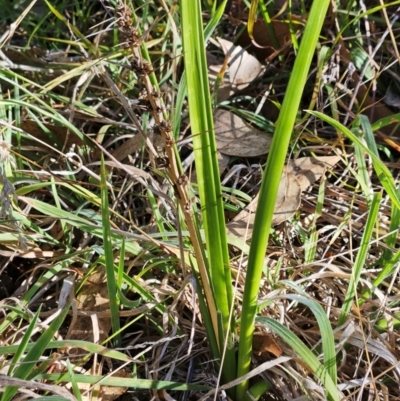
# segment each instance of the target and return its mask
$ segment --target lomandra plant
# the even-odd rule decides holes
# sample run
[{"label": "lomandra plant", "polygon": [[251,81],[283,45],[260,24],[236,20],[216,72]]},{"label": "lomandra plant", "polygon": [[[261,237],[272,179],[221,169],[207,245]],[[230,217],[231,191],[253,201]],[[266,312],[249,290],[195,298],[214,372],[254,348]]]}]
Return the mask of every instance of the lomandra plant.
[{"label": "lomandra plant", "polygon": [[[145,92],[146,105],[154,119],[153,130],[158,130],[164,140],[166,159],[163,168],[176,194],[184,227],[189,232],[191,252],[181,251],[181,265],[192,269],[192,274],[197,279],[200,306],[212,354],[221,372],[222,383],[226,384],[231,398],[238,401],[244,400],[248,395],[248,383],[246,376],[250,368],[254,324],[256,320],[274,331],[296,351],[312,373],[324,383],[328,397],[333,400],[339,399],[336,386],[336,366],[334,344],[331,327],[322,307],[316,302],[299,295],[287,295],[286,299],[306,305],[315,315],[323,336],[322,343],[324,363],[320,363],[314,353],[293,333],[279,323],[269,318],[256,316],[257,296],[278,186],[301,97],[322,24],[329,2],[325,0],[315,0],[310,12],[277,124],[260,194],[250,252],[243,301],[237,301],[233,290],[228,249],[214,133],[214,128],[205,54],[205,46],[207,39],[223,13],[227,1],[223,1],[215,10],[204,32],[200,0],[181,0],[180,7],[183,40],[184,72],[180,84],[178,102],[187,94],[196,163],[196,171],[202,218],[199,224],[187,177],[182,173],[174,139],[174,128],[179,127],[179,113],[173,122],[164,107],[159,91],[159,87],[145,44],[145,39],[130,8],[121,3],[117,13],[119,29],[133,56],[131,67],[142,82]],[[106,172],[102,163],[101,174],[102,199],[97,199],[91,194],[80,189],[79,195],[97,205],[102,204],[102,227],[89,225],[85,219],[35,199],[25,198],[25,202],[45,215],[56,217],[82,229],[90,229],[92,234],[103,239],[105,258],[99,260],[107,266],[109,295],[114,302],[110,309],[116,346],[120,346],[118,305],[132,307],[120,292],[121,282],[129,278],[124,276],[123,267],[125,243],[120,244],[120,262],[118,280],[115,276],[113,245],[120,240],[110,228]],[[118,88],[100,64],[96,71],[119,97]],[[120,100],[132,121],[141,134],[141,124],[122,95]],[[249,390],[253,398],[257,398],[269,388],[262,380]],[[47,335],[39,342],[40,348],[24,362],[37,360],[52,335]],[[159,156],[149,141],[145,138],[154,170],[158,168]],[[166,385],[160,382],[136,382],[129,386],[146,388]],[[31,378],[30,372],[18,369],[16,377]],[[153,301],[142,288],[136,287],[141,296],[149,302]],[[130,361],[116,350],[113,355],[125,362]],[[125,248],[135,254],[139,253],[131,242]],[[4,398],[10,399],[16,390],[10,387]],[[59,19],[63,17],[47,3]],[[204,244],[200,232],[203,227],[205,232]],[[156,305],[162,315],[167,312],[160,306]],[[93,346],[89,351],[95,353],[101,351]],[[254,1],[252,10],[257,9],[257,5]],[[80,348],[89,347],[81,342]],[[238,350],[236,340],[240,336]],[[98,378],[92,377],[94,384]],[[26,350],[21,347],[20,354]]]},{"label": "lomandra plant", "polygon": [[[220,323],[215,334],[217,340],[223,380],[230,380],[234,377],[243,379],[230,394],[235,400],[244,400],[248,395],[248,381],[243,377],[249,372],[251,361],[253,336],[259,287],[263,266],[280,179],[302,94],[329,2],[325,0],[314,1],[312,5],[280,113],[262,182],[249,256],[243,300],[241,317],[229,313],[233,307],[231,276],[229,265],[220,187],[211,103],[208,83],[200,0],[188,1],[180,0],[181,11],[184,57],[190,115],[195,153],[196,167],[206,240],[208,275]],[[324,365],[320,364],[318,360],[297,337],[283,326],[271,319],[257,319],[277,333],[298,352],[314,374],[325,384],[328,397],[333,400],[338,400],[339,396],[336,385],[336,368],[334,342],[332,330],[322,308],[318,304],[301,297],[298,301],[308,304],[316,315],[321,331],[325,333],[323,344],[324,350]],[[236,326],[240,325],[240,335],[237,364],[234,345],[232,341],[236,333]],[[253,396],[257,397],[268,389],[266,383],[255,387],[258,391],[249,391]],[[222,361],[224,356],[229,363]],[[253,1],[253,10],[257,2]],[[203,289],[208,284],[203,282]]]}]

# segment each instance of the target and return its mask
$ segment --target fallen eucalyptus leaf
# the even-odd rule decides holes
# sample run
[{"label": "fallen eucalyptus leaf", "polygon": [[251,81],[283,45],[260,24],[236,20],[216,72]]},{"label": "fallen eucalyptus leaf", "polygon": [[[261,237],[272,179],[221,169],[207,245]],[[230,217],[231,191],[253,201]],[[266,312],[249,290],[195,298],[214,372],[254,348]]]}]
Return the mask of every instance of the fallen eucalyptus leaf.
[{"label": "fallen eucalyptus leaf", "polygon": [[272,139],[272,134],[261,131],[251,126],[238,116],[229,111],[223,110],[217,110],[214,115],[216,140],[217,144],[217,148],[221,153],[232,156],[245,157],[256,157],[268,153]]},{"label": "fallen eucalyptus leaf", "polygon": [[[285,168],[279,188],[272,221],[272,226],[275,226],[289,219],[296,212],[300,205],[301,197],[301,187],[298,179],[293,175],[288,175]],[[257,195],[232,221],[227,224],[227,228],[228,234],[232,234],[238,237],[247,239],[251,237],[254,225],[255,217],[255,213],[259,196]]]},{"label": "fallen eucalyptus leaf", "polygon": [[332,167],[340,160],[340,156],[325,156],[316,158],[310,157],[305,157],[291,160],[287,163],[286,170],[287,174],[296,176],[300,183],[302,191],[311,185],[316,181],[320,179],[325,170]]},{"label": "fallen eucalyptus leaf", "polygon": [[[128,391],[128,387],[114,386],[103,386],[101,387],[102,399],[104,401],[113,401],[121,396]],[[123,369],[114,373],[111,377],[127,378],[131,378],[131,375],[124,369]]]},{"label": "fallen eucalyptus leaf", "polygon": [[231,42],[221,38],[216,38],[220,44],[225,55],[228,55],[229,58],[228,62],[229,66],[229,77],[230,81],[237,90],[241,90],[245,88],[260,75],[262,68],[261,63],[240,46],[236,46]]},{"label": "fallen eucalyptus leaf", "polygon": [[291,17],[292,21],[297,21],[301,23],[288,24],[287,21],[272,20],[271,25],[278,43],[275,43],[263,19],[256,20],[253,29],[254,42],[250,39],[248,30],[243,30],[242,34],[238,37],[238,44],[245,48],[257,57],[261,61],[270,60],[274,58],[279,54],[285,54],[292,49],[291,31],[295,33],[304,26],[302,18],[292,14]]},{"label": "fallen eucalyptus leaf", "polygon": [[256,356],[263,356],[269,352],[273,354],[277,358],[282,355],[282,350],[274,339],[271,334],[263,332],[256,332],[253,336],[253,351]]},{"label": "fallen eucalyptus leaf", "polygon": [[[326,169],[332,167],[340,160],[340,156],[327,156],[318,158],[306,157],[292,160],[285,166],[279,188],[272,221],[272,226],[275,226],[289,219],[296,212],[300,205],[301,199],[301,192],[311,185],[320,178]],[[253,229],[258,198],[258,194],[232,221],[227,224],[227,232],[241,238],[251,238]]]}]

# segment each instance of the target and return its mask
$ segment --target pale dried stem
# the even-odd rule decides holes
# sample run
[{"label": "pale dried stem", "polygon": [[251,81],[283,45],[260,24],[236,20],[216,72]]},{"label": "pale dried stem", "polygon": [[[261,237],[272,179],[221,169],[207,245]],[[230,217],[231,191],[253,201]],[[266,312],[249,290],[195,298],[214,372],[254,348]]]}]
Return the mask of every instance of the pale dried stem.
[{"label": "pale dried stem", "polygon": [[194,221],[192,204],[186,189],[188,178],[179,171],[174,148],[174,140],[172,136],[172,124],[167,119],[167,114],[161,96],[157,96],[159,88],[155,88],[151,82],[149,75],[153,72],[151,65],[143,57],[140,49],[143,39],[138,36],[138,31],[131,27],[132,23],[130,16],[130,10],[123,5],[121,5],[119,13],[121,17],[119,24],[125,34],[134,59],[132,64],[136,73],[141,80],[146,90],[146,96],[151,107],[150,111],[154,119],[155,124],[161,135],[165,148],[165,152],[168,163],[166,170],[169,178],[172,184],[186,223],[193,246],[204,291],[211,317],[214,331],[218,342],[218,333],[217,312],[202,250],[201,240],[198,236]]}]

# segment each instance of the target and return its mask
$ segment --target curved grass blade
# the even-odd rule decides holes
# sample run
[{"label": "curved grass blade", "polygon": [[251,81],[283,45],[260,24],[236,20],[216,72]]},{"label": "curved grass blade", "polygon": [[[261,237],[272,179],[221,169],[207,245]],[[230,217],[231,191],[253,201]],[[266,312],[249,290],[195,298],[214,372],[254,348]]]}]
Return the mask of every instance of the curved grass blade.
[{"label": "curved grass blade", "polygon": [[73,367],[69,359],[67,359],[66,364],[67,362],[67,367],[71,380],[71,384],[73,392],[78,401],[82,401],[82,396],[78,386],[78,384],[75,378],[75,372],[74,374]]},{"label": "curved grass blade", "polygon": [[26,350],[26,348],[33,332],[36,327],[37,321],[38,321],[41,310],[41,305],[38,310],[34,316],[25,333],[20,344],[18,345],[18,349],[15,353],[8,371],[8,375],[12,377],[14,376],[13,373],[15,367],[19,362],[23,355]]},{"label": "curved grass blade", "polygon": [[[18,198],[42,213],[48,216],[66,220],[68,224],[72,225],[86,232],[90,232],[91,234],[101,238],[103,237],[103,229],[98,226],[93,224],[91,221],[71,213],[64,210],[61,210],[51,205],[36,199],[25,197]],[[136,255],[142,250],[136,242],[130,241],[126,243],[126,250]],[[112,232],[111,237],[116,244],[117,248],[123,238],[113,233]]]},{"label": "curved grass blade", "polygon": [[[37,362],[43,355],[43,353],[49,343],[64,321],[67,315],[69,310],[69,306],[62,311],[53,321],[48,328],[44,330],[44,331],[37,341],[37,342],[33,344],[23,361],[15,370],[13,376],[20,379],[26,379],[31,372],[35,366]],[[10,401],[17,392],[19,388],[10,386],[5,389],[1,399],[1,401]]]},{"label": "curved grass blade", "polygon": [[[290,294],[276,297],[272,299],[289,299],[306,305],[313,313],[316,317],[320,333],[322,333],[321,337],[322,343],[322,350],[324,361],[324,365],[334,384],[337,385],[337,369],[336,358],[335,341],[333,332],[330,321],[321,305],[319,303],[308,297],[302,296],[295,294]],[[257,317],[255,321],[259,321],[259,317]]]},{"label": "curved grass blade", "polygon": [[320,112],[314,111],[307,111],[308,113],[317,117],[326,122],[334,127],[339,130],[360,147],[371,157],[375,171],[382,185],[385,189],[391,200],[396,207],[400,209],[400,200],[398,196],[395,184],[392,176],[390,172],[374,151],[370,149],[353,133],[341,123],[324,114]]},{"label": "curved grass blade", "polygon": [[270,318],[260,317],[256,320],[269,328],[282,338],[286,343],[292,347],[301,359],[322,382],[324,385],[329,397],[332,401],[339,401],[341,397],[336,385],[325,367],[319,362],[317,358],[298,337],[287,328],[280,323]]},{"label": "curved grass blade", "polygon": [[[29,303],[29,302],[34,295],[46,282],[50,280],[55,276],[61,271],[69,266],[75,262],[71,257],[59,263],[55,264],[52,268],[44,273],[31,287],[24,295],[21,300],[21,308]],[[4,320],[0,326],[0,333],[4,332],[19,314],[16,312],[10,312]],[[7,348],[10,349],[10,347]]]},{"label": "curved grass blade", "polygon": [[[95,353],[103,356],[125,362],[128,362],[132,360],[129,356],[121,352],[104,347],[104,346],[85,341],[79,340],[62,340],[60,341],[50,341],[47,345],[46,343],[45,349],[64,348],[79,348],[93,354]],[[9,346],[0,346],[0,355],[5,355],[14,353],[18,351],[19,345],[13,345]],[[30,351],[35,347],[36,343],[29,343],[26,347],[26,351]]]}]

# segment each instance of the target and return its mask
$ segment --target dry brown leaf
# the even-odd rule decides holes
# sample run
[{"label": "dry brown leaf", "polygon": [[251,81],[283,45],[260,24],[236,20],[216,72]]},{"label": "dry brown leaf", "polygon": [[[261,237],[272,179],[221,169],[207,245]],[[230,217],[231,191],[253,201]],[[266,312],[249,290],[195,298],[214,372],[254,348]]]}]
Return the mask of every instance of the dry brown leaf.
[{"label": "dry brown leaf", "polygon": [[[130,138],[117,148],[113,151],[111,153],[114,158],[120,162],[127,158],[129,155],[133,154],[141,149],[144,141],[142,136],[139,133]],[[157,148],[159,147],[163,149],[164,145],[161,136],[159,135],[149,134],[153,142],[154,147]]]},{"label": "dry brown leaf", "polygon": [[262,332],[258,332],[253,334],[253,351],[256,356],[262,356],[268,352],[273,354],[277,358],[282,355],[282,350],[271,335],[267,333]]},{"label": "dry brown leaf", "polygon": [[217,148],[221,153],[232,156],[245,157],[256,157],[268,153],[272,139],[272,134],[261,131],[251,126],[238,116],[231,112],[224,110],[217,110],[214,115]]},{"label": "dry brown leaf", "polygon": [[325,170],[332,167],[340,160],[340,156],[327,156],[323,157],[319,157],[315,158],[311,157],[305,157],[292,160],[289,161],[286,167],[287,174],[293,174],[299,180],[301,187],[302,191],[311,185],[316,181],[320,179]]},{"label": "dry brown leaf", "polygon": [[262,68],[261,63],[240,46],[236,46],[230,41],[221,38],[217,38],[218,42],[220,43],[225,55],[229,57],[229,78],[234,88],[234,89],[241,90],[245,88],[255,79],[260,75]]},{"label": "dry brown leaf", "polygon": [[301,191],[302,191],[300,183],[297,177],[288,173],[285,166],[283,173],[281,181],[279,188],[272,221],[272,226],[278,225],[292,217],[294,213],[298,210],[301,202]]},{"label": "dry brown leaf", "polygon": [[[299,208],[301,200],[301,192],[311,185],[322,176],[326,168],[332,167],[340,160],[340,156],[329,156],[315,158],[307,157],[291,160],[284,169],[281,182],[279,188],[272,223],[273,227],[289,219],[296,211]],[[255,215],[258,199],[258,194],[232,221],[227,224],[227,232],[238,237],[247,239],[251,237],[254,224]]]},{"label": "dry brown leaf", "polygon": [[[113,401],[119,397],[123,394],[128,390],[128,387],[112,386],[105,386],[101,388],[102,396],[102,400],[105,401]],[[122,369],[112,375],[112,377],[129,378],[131,377],[129,373]]]},{"label": "dry brown leaf", "polygon": [[[261,19],[255,21],[253,32],[254,39],[257,45],[253,44],[248,34],[248,30],[243,30],[242,35],[238,38],[238,43],[253,54],[255,54],[259,61],[263,61],[272,54],[278,50],[282,50],[285,54],[291,47],[291,36],[290,29],[292,29],[296,32],[301,28],[301,24],[290,24],[287,22],[276,20],[271,21],[271,24],[280,47],[280,49],[276,49],[268,30],[263,20]],[[292,20],[297,21],[301,21],[303,20],[299,17],[292,15]]]},{"label": "dry brown leaf", "polygon": [[111,153],[113,157],[117,160],[121,162],[122,161],[131,154],[132,154],[140,149],[143,141],[143,138],[138,134],[130,138],[122,145],[117,148],[113,151]]},{"label": "dry brown leaf", "polygon": [[[106,280],[106,274],[104,268],[102,268],[90,276],[88,280],[83,286],[76,298],[77,304],[77,308],[80,310],[94,312],[101,312],[109,310],[110,301],[108,295],[108,290]],[[69,332],[68,339],[81,340],[95,342],[94,336],[92,319],[89,317],[80,315],[74,325]],[[111,328],[111,322],[110,318],[98,318],[99,326],[99,343],[103,342],[106,339]]]},{"label": "dry brown leaf", "polygon": [[[298,179],[292,175],[288,175],[284,170],[280,184],[272,222],[272,226],[278,225],[291,217],[296,211],[300,205],[301,193],[301,188]],[[227,224],[227,230],[229,234],[232,234],[240,238],[246,237],[246,239],[251,237],[254,224],[255,215],[258,199],[258,194],[232,221]]]},{"label": "dry brown leaf", "polygon": [[[104,163],[105,165],[119,169],[122,173],[127,172],[131,174],[133,175],[131,176],[138,176],[149,180],[150,174],[141,169],[131,165],[118,162],[115,162],[111,160],[109,161],[105,161]],[[99,162],[95,162],[87,164],[88,168],[90,166],[99,166],[102,164]]]}]

